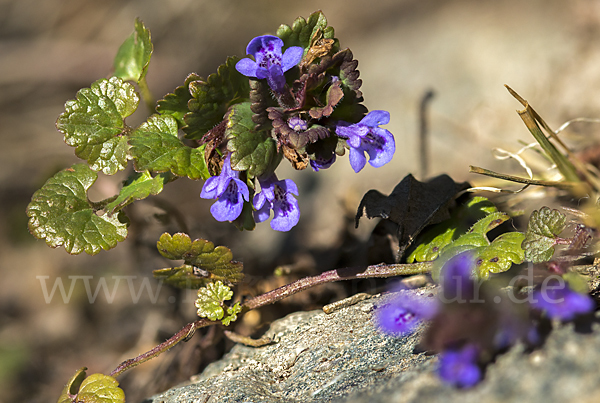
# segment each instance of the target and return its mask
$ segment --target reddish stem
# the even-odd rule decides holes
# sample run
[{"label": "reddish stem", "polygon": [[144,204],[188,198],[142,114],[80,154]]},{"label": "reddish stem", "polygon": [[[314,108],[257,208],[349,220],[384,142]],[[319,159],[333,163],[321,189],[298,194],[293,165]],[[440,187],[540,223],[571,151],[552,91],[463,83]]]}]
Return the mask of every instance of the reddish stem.
[{"label": "reddish stem", "polygon": [[[406,264],[376,265],[365,267],[345,268],[328,271],[316,276],[303,278],[248,300],[242,306],[242,313],[273,303],[317,285],[336,281],[366,278],[383,278],[404,275],[424,274],[430,271],[433,263],[428,261],[423,263]],[[127,370],[153,358],[168,350],[181,341],[189,339],[198,328],[220,323],[220,321],[211,321],[207,319],[201,319],[187,325],[169,339],[147,352],[121,363],[116,369],[111,372],[110,376],[115,377]]]}]

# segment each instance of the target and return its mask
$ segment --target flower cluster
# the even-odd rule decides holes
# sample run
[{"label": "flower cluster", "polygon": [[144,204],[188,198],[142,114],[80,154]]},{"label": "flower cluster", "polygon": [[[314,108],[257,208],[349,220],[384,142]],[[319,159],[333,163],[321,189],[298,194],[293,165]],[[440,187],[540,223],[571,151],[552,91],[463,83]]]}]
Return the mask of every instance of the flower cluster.
[{"label": "flower cluster", "polygon": [[[277,152],[287,157],[296,169],[303,169],[309,165],[317,172],[330,167],[336,160],[336,152],[343,154],[337,146],[344,143],[349,150],[349,161],[355,173],[361,171],[368,161],[371,166],[380,167],[390,162],[395,152],[395,141],[392,133],[378,126],[389,123],[391,114],[380,109],[367,114],[357,123],[345,122],[343,118],[364,115],[365,108],[361,105],[362,95],[358,89],[361,84],[351,52],[346,49],[319,61],[318,70],[328,73],[314,73],[307,66],[336,49],[334,39],[323,40],[319,48],[292,46],[287,47],[281,38],[271,35],[254,37],[247,46],[246,52],[249,56],[238,61],[234,68],[242,75],[258,80],[266,80],[274,99],[265,100],[261,96],[260,84],[253,88],[258,88],[250,97],[253,122],[258,122],[254,128],[249,127],[250,132],[263,130],[267,116],[271,123],[270,130],[260,133],[277,141]],[[200,197],[217,200],[211,208],[212,215],[219,221],[235,221],[244,211],[245,202],[249,204],[255,221],[260,223],[269,219],[273,210],[271,226],[274,230],[288,231],[298,223],[300,215],[299,205],[295,197],[299,195],[297,185],[289,179],[279,181],[268,161],[261,172],[267,172],[255,178],[231,167],[231,154],[226,153],[220,175],[207,179]],[[350,99],[346,93],[355,93],[356,100],[350,102],[351,107],[340,108],[341,114],[335,115],[334,110],[344,98]],[[209,138],[221,149],[229,148],[221,145],[231,137],[219,137],[216,128]],[[243,144],[243,134],[235,132],[238,144]],[[261,190],[253,196],[256,181]],[[271,107],[273,100],[279,103],[279,107]],[[271,163],[275,165],[278,161],[275,157]],[[286,84],[291,80],[295,80],[293,85]]]},{"label": "flower cluster", "polygon": [[540,344],[541,336],[533,312],[542,312],[547,318],[565,321],[574,319],[578,315],[589,313],[596,307],[589,295],[577,293],[562,278],[537,289],[520,305],[499,291],[499,287],[488,281],[483,282],[477,281],[474,271],[475,263],[473,256],[466,252],[447,260],[440,273],[439,299],[435,305],[427,304],[408,293],[399,293],[390,304],[378,308],[375,316],[378,327],[384,333],[398,337],[411,333],[420,321],[431,320],[422,340],[423,347],[439,353],[437,373],[442,381],[453,386],[466,388],[476,385],[483,377],[482,367],[491,361],[495,355],[519,341],[534,346]]}]

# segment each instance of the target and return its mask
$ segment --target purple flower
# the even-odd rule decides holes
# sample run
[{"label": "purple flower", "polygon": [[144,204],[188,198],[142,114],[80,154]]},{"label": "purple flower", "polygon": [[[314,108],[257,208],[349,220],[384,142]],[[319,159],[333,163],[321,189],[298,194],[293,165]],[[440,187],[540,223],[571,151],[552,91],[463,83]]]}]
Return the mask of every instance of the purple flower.
[{"label": "purple flower", "polygon": [[376,319],[379,329],[385,333],[394,336],[403,336],[412,332],[421,320],[430,320],[437,311],[437,304],[422,297],[415,297],[405,293],[401,293],[387,304],[376,310]]},{"label": "purple flower", "polygon": [[265,180],[259,180],[261,191],[254,196],[253,203],[256,210],[254,216],[256,222],[262,222],[268,219],[270,215],[270,210],[273,210],[274,215],[270,224],[273,229],[279,231],[288,231],[298,223],[300,215],[298,203],[293,194],[298,195],[298,190],[296,185],[291,179],[278,180],[275,173]]},{"label": "purple flower", "polygon": [[231,169],[230,154],[228,154],[224,161],[221,174],[207,179],[201,191],[200,197],[206,199],[218,199],[212,206],[210,210],[214,218],[218,221],[233,221],[241,214],[243,207],[244,200],[249,201],[249,190],[246,184],[239,179],[239,172]]},{"label": "purple flower", "polygon": [[595,305],[593,300],[588,294],[581,294],[571,289],[566,282],[561,281],[549,286],[545,281],[540,290],[534,291],[531,303],[532,307],[541,310],[545,311],[550,318],[565,321],[574,319],[576,315],[588,313],[594,309]]},{"label": "purple flower", "polygon": [[442,288],[440,296],[445,302],[449,302],[453,300],[460,302],[464,302],[470,300],[474,297],[475,283],[472,277],[474,264],[472,255],[468,253],[461,253],[447,261],[442,268],[440,275],[440,281]]},{"label": "purple flower", "polygon": [[366,162],[365,151],[369,156],[369,163],[374,167],[380,167],[388,163],[392,158],[395,151],[395,143],[393,135],[387,130],[377,127],[381,125],[389,123],[390,117],[388,111],[376,110],[368,113],[360,122],[350,125],[346,122],[340,121],[336,128],[336,134],[342,138],[347,139],[347,143],[350,147],[350,163],[355,172],[359,172],[365,166]]},{"label": "purple flower", "polygon": [[440,354],[438,372],[439,377],[445,382],[454,386],[463,387],[472,387],[480,381],[482,376],[481,370],[477,364],[479,351],[474,345],[467,345],[461,349],[452,349],[444,351]]},{"label": "purple flower", "polygon": [[285,43],[280,38],[270,35],[265,35],[254,38],[250,41],[246,50],[247,54],[254,56],[255,61],[245,57],[236,64],[236,69],[243,75],[260,79],[266,78],[269,85],[277,94],[283,92],[285,81],[284,73],[299,63],[303,55],[303,48],[296,46],[290,47],[282,54],[281,50]]}]

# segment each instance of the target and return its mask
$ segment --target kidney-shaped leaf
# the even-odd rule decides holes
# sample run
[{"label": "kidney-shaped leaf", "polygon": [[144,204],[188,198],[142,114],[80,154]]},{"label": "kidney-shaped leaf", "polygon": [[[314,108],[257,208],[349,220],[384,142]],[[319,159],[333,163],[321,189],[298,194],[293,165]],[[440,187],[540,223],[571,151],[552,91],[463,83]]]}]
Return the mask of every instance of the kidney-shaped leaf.
[{"label": "kidney-shaped leaf", "polygon": [[98,216],[97,211],[87,197],[87,192],[98,176],[86,164],[77,164],[72,167],[59,172],[47,181],[39,190],[35,192],[30,203],[27,208],[27,214],[29,218],[29,230],[37,239],[44,239],[48,245],[54,248],[62,245],[69,254],[78,254],[83,251],[91,255],[97,254],[101,249],[110,249],[127,237],[127,225],[119,220],[117,216],[111,216],[107,213]]}]

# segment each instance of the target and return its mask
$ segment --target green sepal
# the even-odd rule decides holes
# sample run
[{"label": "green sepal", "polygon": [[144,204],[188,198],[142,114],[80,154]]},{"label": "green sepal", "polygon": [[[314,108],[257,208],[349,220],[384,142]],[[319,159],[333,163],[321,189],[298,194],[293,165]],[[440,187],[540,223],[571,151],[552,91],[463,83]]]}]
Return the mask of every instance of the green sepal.
[{"label": "green sepal", "polygon": [[198,316],[214,321],[223,319],[224,313],[224,301],[230,300],[233,295],[233,293],[228,286],[224,285],[220,280],[216,282],[207,284],[206,287],[203,287],[198,290],[198,296],[195,302]]},{"label": "green sepal", "polygon": [[303,17],[298,17],[294,22],[291,27],[284,24],[279,27],[276,33],[276,35],[284,41],[285,47],[300,46],[306,50],[311,44],[311,38],[316,34],[318,30],[321,30],[324,39],[334,39],[334,31],[333,27],[328,27],[326,17],[320,10],[310,15],[307,21]]},{"label": "green sepal", "polygon": [[71,254],[78,254],[84,251],[88,254],[95,255],[102,249],[106,250],[115,247],[117,243],[124,240],[127,235],[127,224],[121,221],[117,215],[111,215],[106,211],[101,215],[97,214],[100,208],[89,201],[87,197],[87,192],[97,178],[97,174],[84,164],[78,164],[59,172],[47,181],[39,190],[35,192],[30,203],[27,208],[27,214],[29,218],[29,230],[37,239],[44,239],[50,247],[64,246],[65,250]]},{"label": "green sepal", "polygon": [[525,259],[533,263],[549,261],[553,255],[557,237],[566,228],[566,216],[558,210],[549,208],[544,206],[540,210],[533,211],[530,217],[526,234],[522,247],[525,251]]},{"label": "green sepal", "polygon": [[407,258],[407,263],[430,261],[435,260],[439,255],[441,250],[468,230],[469,226],[469,222],[474,222],[490,214],[497,212],[497,210],[493,203],[486,198],[477,196],[470,199],[463,205],[456,210],[450,219],[431,227],[417,240],[418,245],[412,253]]},{"label": "green sepal", "polygon": [[130,152],[133,158],[136,171],[145,171],[164,172],[169,171],[177,176],[186,176],[192,179],[208,179],[210,175],[204,156],[204,147],[193,148],[185,145],[178,137],[178,125],[174,117],[169,115],[154,115],[133,132],[129,140],[131,147]]},{"label": "green sepal", "polygon": [[[203,271],[208,272],[202,277],[191,272],[196,278],[208,278],[214,280],[220,280],[235,283],[243,279],[243,264],[232,260],[232,254],[230,250],[224,246],[217,246],[216,248],[212,242],[202,239],[197,239],[192,242],[189,236],[183,233],[177,233],[172,236],[167,233],[163,233],[157,243],[157,247],[162,256],[171,260],[184,260],[185,265],[196,267],[201,272]],[[180,273],[178,279],[176,277],[173,285],[180,286],[174,283],[180,284],[179,278],[183,275],[189,276],[189,269],[186,267],[187,273]],[[170,272],[164,271],[155,271],[155,278],[158,274],[167,281],[164,275]],[[172,270],[185,268],[184,266]],[[175,271],[171,274],[177,274]]]},{"label": "green sepal", "polygon": [[252,120],[253,113],[250,108],[250,102],[244,102],[231,107],[227,117],[228,122],[225,131],[225,135],[228,140],[227,147],[231,154],[231,165],[232,169],[240,171],[247,171],[250,177],[257,177],[271,173],[275,170],[274,162],[280,158],[277,151],[277,143],[266,131],[256,131],[254,122]]},{"label": "green sepal", "polygon": [[187,76],[183,85],[176,88],[173,92],[168,94],[162,99],[157,102],[156,111],[161,114],[171,115],[176,119],[180,128],[184,127],[186,124],[183,117],[190,111],[188,107],[188,102],[193,98],[190,92],[189,87],[190,82],[201,80],[201,77],[194,73],[192,73]]},{"label": "green sepal", "polygon": [[93,170],[100,170],[109,175],[125,168],[127,163],[127,143],[117,137],[128,134],[128,129],[125,124],[124,119],[129,116],[137,109],[139,102],[139,97],[132,85],[117,77],[112,77],[108,79],[102,79],[93,83],[90,88],[84,88],[77,92],[76,99],[65,102],[65,111],[58,118],[56,124],[57,129],[63,133],[66,144],[76,147],[76,155],[82,159],[86,159]]},{"label": "green sepal", "polygon": [[116,199],[107,204],[105,210],[111,215],[136,200],[140,200],[159,193],[163,190],[163,186],[171,179],[171,175],[167,173],[158,174],[155,178],[147,171],[136,173],[129,178],[124,184]]},{"label": "green sepal", "polygon": [[145,77],[153,50],[150,32],[139,18],[136,18],[134,25],[134,31],[124,42],[120,47],[114,60],[114,75],[125,80],[133,81],[137,83]]},{"label": "green sepal", "polygon": [[256,223],[254,219],[254,213],[253,215],[254,210],[251,202],[247,201],[244,201],[243,208],[241,213],[232,223],[241,231],[245,230],[250,231],[254,230],[256,226]]},{"label": "green sepal", "polygon": [[200,139],[210,130],[222,121],[225,114],[232,105],[248,100],[250,88],[248,78],[239,73],[235,68],[236,63],[241,59],[237,57],[229,57],[225,64],[218,67],[217,72],[208,76],[206,80],[197,80],[189,82],[189,90],[192,98],[188,103],[189,111],[184,118],[186,125],[183,129],[188,139]]},{"label": "green sepal", "polygon": [[96,373],[87,377],[85,372],[88,368],[84,367],[77,371],[64,388],[57,402],[58,403],[70,403],[74,402],[89,403],[125,403],[125,395],[122,389],[118,387],[119,383],[115,378],[102,374]]},{"label": "green sepal", "polygon": [[227,316],[224,317],[221,321],[223,325],[228,326],[233,322],[237,320],[237,314],[241,312],[242,308],[241,307],[240,302],[236,302],[233,306],[227,307]]}]

